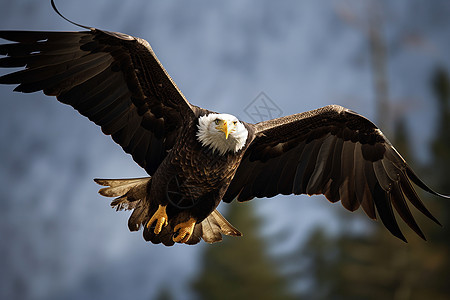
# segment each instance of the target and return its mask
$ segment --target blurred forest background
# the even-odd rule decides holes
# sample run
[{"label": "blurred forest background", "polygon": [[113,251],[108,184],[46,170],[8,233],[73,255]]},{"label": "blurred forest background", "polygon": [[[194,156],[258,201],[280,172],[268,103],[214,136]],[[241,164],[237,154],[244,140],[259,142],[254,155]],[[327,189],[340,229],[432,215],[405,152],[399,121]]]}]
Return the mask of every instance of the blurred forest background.
[{"label": "blurred forest background", "polygon": [[[164,247],[145,243],[140,235],[127,232],[127,213],[117,213],[109,208],[108,201],[95,194],[98,188],[91,179],[95,177],[137,177],[145,175],[128,156],[95,126],[69,108],[40,94],[27,95],[12,93],[12,86],[0,86],[0,139],[0,299],[7,299],[405,299],[450,299],[450,201],[420,193],[425,203],[442,224],[442,228],[417,214],[418,222],[427,237],[426,243],[403,226],[408,245],[390,235],[380,223],[371,221],[362,212],[348,213],[339,204],[331,205],[324,197],[284,196],[219,207],[231,222],[245,235],[241,238],[225,238],[223,242],[212,245]],[[262,91],[287,115],[335,103],[353,109],[375,121],[420,177],[438,192],[450,194],[450,1],[421,1],[417,0],[379,1],[336,0],[332,1],[208,0],[179,1],[117,0],[80,1],[58,0],[56,4],[67,17],[82,24],[138,36],[148,40],[165,67],[191,103],[214,110],[232,113],[247,121],[244,109]],[[53,13],[48,0],[0,0],[0,29],[57,30],[78,30]]]}]

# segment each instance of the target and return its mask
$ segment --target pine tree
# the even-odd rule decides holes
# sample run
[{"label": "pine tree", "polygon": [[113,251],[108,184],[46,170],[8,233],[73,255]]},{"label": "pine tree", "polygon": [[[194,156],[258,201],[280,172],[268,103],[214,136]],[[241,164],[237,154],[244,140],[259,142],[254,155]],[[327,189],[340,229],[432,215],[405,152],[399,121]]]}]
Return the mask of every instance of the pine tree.
[{"label": "pine tree", "polygon": [[170,300],[174,299],[170,290],[167,286],[162,286],[164,287],[161,287],[157,294],[156,298],[153,299],[157,300]]},{"label": "pine tree", "polygon": [[233,203],[228,212],[227,217],[245,236],[241,238],[231,238],[225,237],[223,242],[206,246],[203,258],[203,264],[199,275],[192,284],[195,293],[202,299],[290,299],[284,280],[279,274],[276,266],[266,253],[267,248],[265,243],[259,234],[259,219],[254,215],[251,202],[241,204]]},{"label": "pine tree", "polygon": [[[432,143],[433,160],[431,174],[437,190],[448,193],[450,194],[450,125],[450,79],[448,73],[444,70],[439,68],[435,72],[432,79],[432,85],[435,97],[437,100],[437,110],[439,114],[437,118],[438,124],[435,129],[437,133],[433,142]],[[444,227],[447,237],[450,235],[450,201],[440,201],[439,203],[441,214],[439,217]],[[444,240],[450,243],[448,238]]]}]

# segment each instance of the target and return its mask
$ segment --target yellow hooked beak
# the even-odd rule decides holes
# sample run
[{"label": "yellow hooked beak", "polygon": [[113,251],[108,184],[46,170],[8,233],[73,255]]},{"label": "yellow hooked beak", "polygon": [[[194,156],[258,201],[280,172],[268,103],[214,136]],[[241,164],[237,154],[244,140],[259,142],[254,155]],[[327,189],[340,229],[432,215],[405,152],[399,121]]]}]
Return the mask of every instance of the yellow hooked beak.
[{"label": "yellow hooked beak", "polygon": [[216,127],[219,130],[225,133],[225,137],[227,140],[230,133],[232,130],[232,126],[229,126],[227,121],[225,121],[221,120],[221,124]]}]

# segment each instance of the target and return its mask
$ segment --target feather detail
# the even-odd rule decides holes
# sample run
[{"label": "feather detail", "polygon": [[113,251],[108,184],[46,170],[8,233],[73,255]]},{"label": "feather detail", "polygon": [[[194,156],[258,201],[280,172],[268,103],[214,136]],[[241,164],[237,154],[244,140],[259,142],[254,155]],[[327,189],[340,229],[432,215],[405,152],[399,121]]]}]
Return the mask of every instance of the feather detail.
[{"label": "feather detail", "polygon": [[146,220],[148,206],[146,201],[142,201],[146,199],[148,186],[151,184],[151,177],[146,177],[144,178],[120,179],[93,179],[98,184],[106,187],[99,190],[100,194],[107,197],[117,197],[111,202],[111,206],[117,210],[115,211],[126,210],[134,210],[130,217],[128,224],[130,231],[137,231]]},{"label": "feather detail", "polygon": [[193,234],[187,242],[187,244],[194,244],[198,243],[202,239],[208,243],[213,243],[222,241],[222,234],[230,236],[242,236],[241,232],[240,232],[225,219],[216,209],[205,219],[200,223],[195,225]]}]

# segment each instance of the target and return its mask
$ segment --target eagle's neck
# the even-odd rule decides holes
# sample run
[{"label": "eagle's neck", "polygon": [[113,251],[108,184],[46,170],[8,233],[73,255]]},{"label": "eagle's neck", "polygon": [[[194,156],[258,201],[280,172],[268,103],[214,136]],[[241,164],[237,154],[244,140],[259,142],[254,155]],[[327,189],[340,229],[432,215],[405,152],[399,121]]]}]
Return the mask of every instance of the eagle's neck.
[{"label": "eagle's neck", "polygon": [[204,147],[208,147],[213,150],[213,153],[218,153],[219,155],[223,155],[229,152],[235,153],[242,149],[245,145],[248,136],[248,132],[244,125],[239,122],[235,131],[230,133],[230,134],[226,140],[224,133],[215,129],[213,123],[216,118],[222,114],[210,114],[205,116],[201,116],[199,119],[197,135],[197,139]]}]

